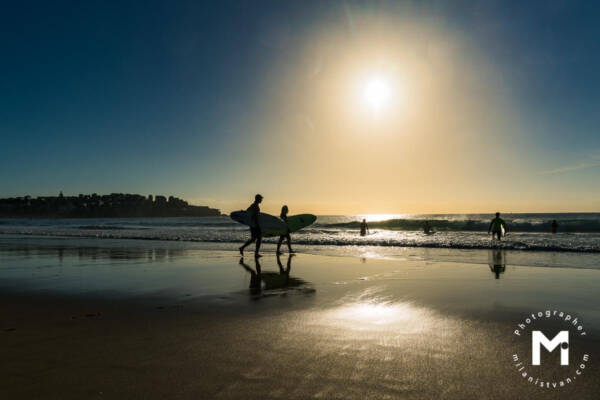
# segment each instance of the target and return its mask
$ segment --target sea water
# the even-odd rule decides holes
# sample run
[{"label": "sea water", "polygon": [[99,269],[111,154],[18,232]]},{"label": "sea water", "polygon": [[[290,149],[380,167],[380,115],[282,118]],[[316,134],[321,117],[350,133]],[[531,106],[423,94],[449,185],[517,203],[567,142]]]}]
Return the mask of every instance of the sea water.
[{"label": "sea water", "polygon": [[[417,214],[318,216],[316,223],[292,235],[293,245],[299,250],[307,253],[375,258],[407,259],[480,262],[486,264],[496,251],[508,252],[507,260],[512,264],[585,268],[600,268],[600,213],[563,213],[559,214],[503,214],[508,233],[502,241],[492,240],[487,231],[492,214]],[[237,248],[241,242],[248,238],[248,228],[225,217],[206,218],[136,218],[100,219],[0,219],[0,234],[16,238],[51,237],[121,239],[132,239],[140,242],[154,240],[177,242],[177,246],[220,250]],[[359,224],[364,217],[368,221],[370,233],[366,236],[359,236]],[[426,220],[437,233],[430,235],[424,234],[422,228]],[[264,251],[271,251],[276,238],[264,239]],[[558,234],[551,234],[551,224],[554,219],[558,224]]]}]

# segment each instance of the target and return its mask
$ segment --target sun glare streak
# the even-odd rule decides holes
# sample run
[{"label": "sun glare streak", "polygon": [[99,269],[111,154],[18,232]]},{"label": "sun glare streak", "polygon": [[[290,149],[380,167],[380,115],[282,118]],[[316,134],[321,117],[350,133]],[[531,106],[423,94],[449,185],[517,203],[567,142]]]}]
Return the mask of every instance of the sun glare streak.
[{"label": "sun glare streak", "polygon": [[356,216],[361,220],[365,218],[367,222],[376,222],[394,219],[398,219],[402,218],[406,216],[406,214],[360,214]]}]

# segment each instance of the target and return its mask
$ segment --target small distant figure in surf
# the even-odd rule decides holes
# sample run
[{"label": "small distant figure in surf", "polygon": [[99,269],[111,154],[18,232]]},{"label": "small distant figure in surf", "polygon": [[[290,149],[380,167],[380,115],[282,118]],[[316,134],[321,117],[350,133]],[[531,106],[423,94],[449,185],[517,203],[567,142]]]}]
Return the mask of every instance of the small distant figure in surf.
[{"label": "small distant figure in surf", "polygon": [[556,234],[558,229],[558,224],[556,220],[553,220],[551,226],[551,230],[552,234]]},{"label": "small distant figure in surf", "polygon": [[425,234],[429,234],[433,233],[433,231],[428,221],[425,221],[424,226],[424,232]]},{"label": "small distant figure in surf", "polygon": [[263,201],[263,196],[256,193],[254,202],[248,207],[246,211],[250,214],[250,218],[254,225],[253,227],[250,227],[251,238],[242,245],[239,249],[241,256],[244,256],[243,252],[246,247],[252,243],[256,241],[255,252],[255,256],[256,258],[260,257],[259,250],[261,245],[262,239],[262,232],[259,223],[259,219],[260,209],[259,204]]},{"label": "small distant figure in surf", "polygon": [[[292,250],[291,243],[291,239],[289,229],[288,227],[287,233],[283,235],[280,236],[277,245],[277,252],[276,250],[277,255],[283,254],[280,250],[282,244],[284,239],[287,239],[287,244],[289,253],[291,254],[296,253]],[[280,217],[287,225],[288,222],[287,215],[289,210],[286,204],[282,208],[281,212]]]},{"label": "small distant figure in surf", "polygon": [[368,226],[366,222],[366,219],[363,219],[360,226],[360,236],[365,236],[370,233]]},{"label": "small distant figure in surf", "polygon": [[502,230],[506,231],[506,225],[504,221],[500,217],[500,213],[496,212],[495,217],[491,222],[488,229],[488,234],[492,233],[492,238],[493,240],[495,236],[499,240],[501,240],[502,236]]}]

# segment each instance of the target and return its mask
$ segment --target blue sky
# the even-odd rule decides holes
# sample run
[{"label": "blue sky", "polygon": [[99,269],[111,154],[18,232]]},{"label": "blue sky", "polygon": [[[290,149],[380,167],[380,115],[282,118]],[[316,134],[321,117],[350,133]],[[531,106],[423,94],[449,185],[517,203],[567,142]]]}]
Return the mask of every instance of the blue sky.
[{"label": "blue sky", "polygon": [[[600,136],[597,131],[600,121],[600,24],[600,11],[594,2],[523,2],[491,1],[423,2],[280,1],[158,2],[16,2],[5,4],[0,19],[2,62],[0,66],[0,128],[3,145],[0,149],[0,197],[29,195],[126,192],[148,194],[170,194],[229,210],[246,203],[257,190],[281,202],[298,196],[297,207],[324,212],[476,211],[470,198],[495,205],[503,194],[511,211],[600,211]],[[476,146],[486,174],[475,176],[482,164],[462,165],[453,174],[468,171],[462,178],[471,182],[460,196],[443,196],[447,191],[434,192],[435,201],[422,202],[437,177],[425,174],[420,181],[431,182],[415,189],[415,201],[409,201],[410,194],[387,190],[387,183],[364,187],[358,204],[343,202],[356,191],[339,186],[339,196],[332,195],[326,178],[336,182],[344,179],[327,158],[328,145],[339,160],[346,159],[338,141],[324,139],[332,127],[307,110],[321,98],[307,100],[311,82],[328,83],[326,79],[296,75],[313,48],[330,39],[349,47],[381,32],[400,40],[408,25],[417,39],[420,25],[429,27],[423,35],[451,33],[462,63],[493,78],[494,84],[474,88],[466,104],[488,104],[472,113],[481,122],[498,118],[515,129],[504,134],[499,129]],[[285,126],[289,110],[309,117],[311,130],[320,132],[311,139],[321,148],[296,158],[308,135]],[[490,193],[488,180],[496,180],[503,189],[487,198],[480,193]],[[407,201],[378,203],[363,192]],[[304,185],[316,182],[308,192],[292,184],[302,179]],[[502,152],[505,158],[493,157],[486,161],[486,152]],[[508,171],[498,165],[511,163],[515,170]],[[408,161],[393,168],[411,169]],[[472,73],[465,86],[472,89]],[[477,98],[481,89],[492,91]],[[535,188],[524,197],[524,188]],[[328,69],[320,64],[320,76]]]}]

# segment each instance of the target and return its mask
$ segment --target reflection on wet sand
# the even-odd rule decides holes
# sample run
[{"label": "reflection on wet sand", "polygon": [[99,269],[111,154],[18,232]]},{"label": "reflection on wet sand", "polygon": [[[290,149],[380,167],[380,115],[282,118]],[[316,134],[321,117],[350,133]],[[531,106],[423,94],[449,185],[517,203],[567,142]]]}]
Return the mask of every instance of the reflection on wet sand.
[{"label": "reflection on wet sand", "polygon": [[293,255],[288,255],[285,269],[283,265],[279,254],[276,258],[279,269],[279,273],[273,272],[263,272],[259,258],[254,258],[254,268],[253,268],[245,262],[243,256],[239,261],[239,265],[247,271],[250,275],[250,283],[249,288],[252,294],[259,294],[263,290],[267,290],[267,291],[279,289],[297,288],[306,285],[307,282],[299,278],[290,276],[292,264]]},{"label": "reflection on wet sand", "polygon": [[504,273],[506,269],[506,254],[505,250],[501,249],[491,249],[488,253],[489,262],[489,266],[492,273],[495,274],[495,278],[498,279],[500,278],[500,274]]},{"label": "reflection on wet sand", "polygon": [[51,257],[56,256],[60,263],[67,257],[76,257],[82,260],[86,259],[91,260],[118,260],[123,261],[138,260],[142,260],[151,262],[156,261],[169,261],[174,258],[183,256],[189,251],[185,249],[173,249],[157,247],[156,248],[148,247],[80,247],[61,245],[41,246],[37,244],[32,244],[25,243],[21,244],[12,244],[9,246],[0,246],[0,252],[14,256],[26,258],[39,257]]}]

